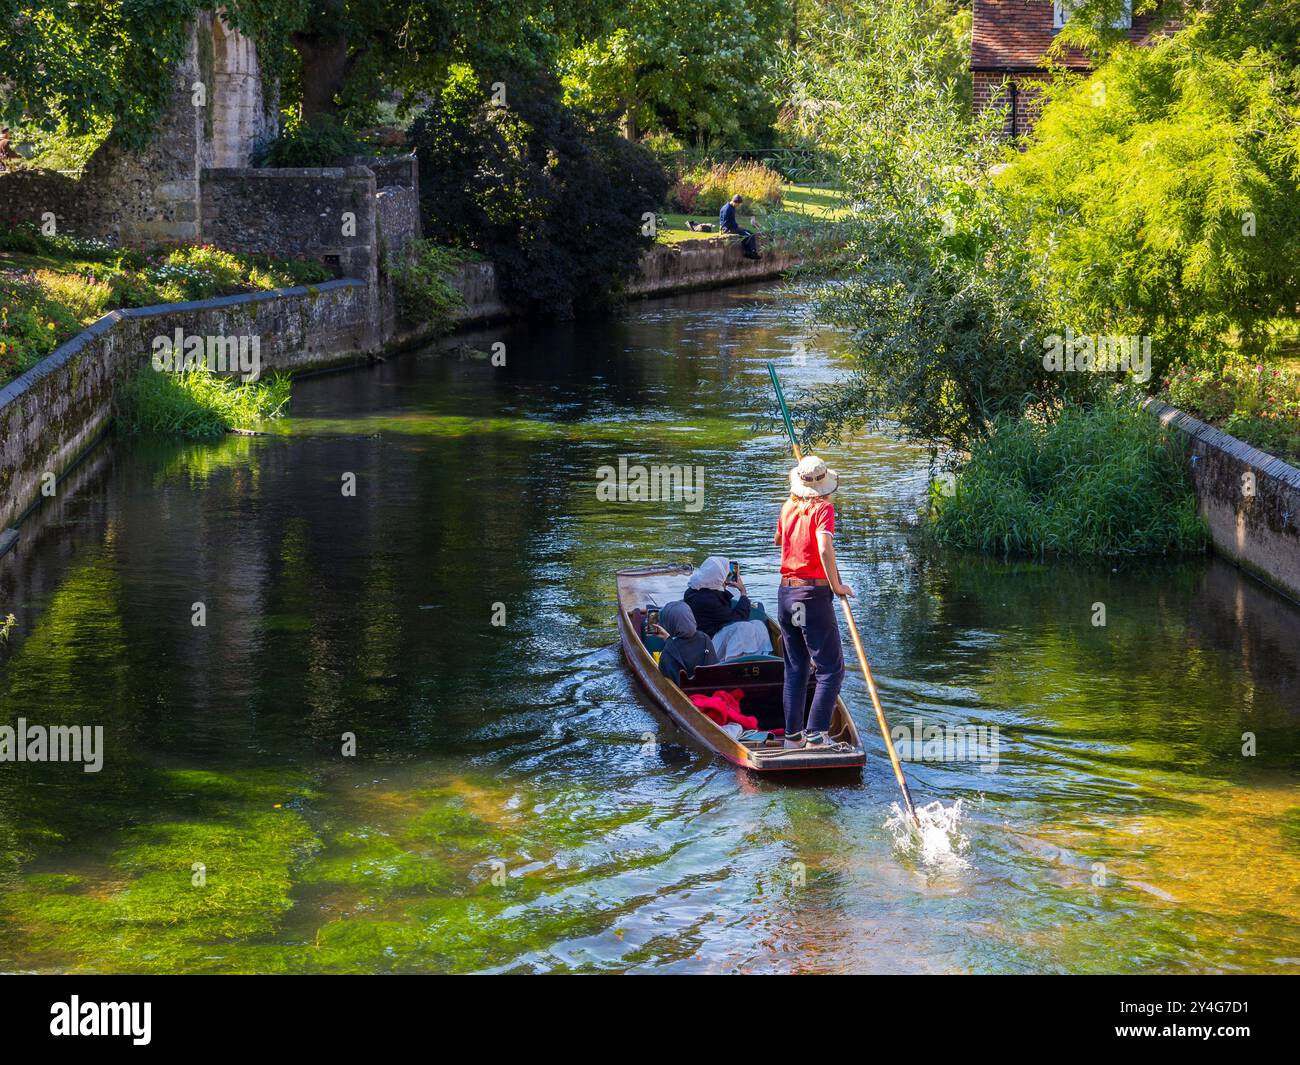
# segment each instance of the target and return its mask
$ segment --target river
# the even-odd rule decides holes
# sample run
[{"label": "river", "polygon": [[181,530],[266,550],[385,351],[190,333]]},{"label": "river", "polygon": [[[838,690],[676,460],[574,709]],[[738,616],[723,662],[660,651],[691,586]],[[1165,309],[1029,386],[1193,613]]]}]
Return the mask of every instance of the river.
[{"label": "river", "polygon": [[[844,691],[870,750],[863,780],[815,786],[757,780],[692,748],[651,713],[620,659],[614,617],[615,569],[722,553],[741,560],[752,595],[774,605],[778,559],[770,542],[788,465],[780,438],[759,422],[769,400],[765,360],[776,359],[788,390],[841,372],[834,335],[808,333],[797,301],[768,286],[636,304],[614,320],[504,327],[465,338],[475,352],[402,356],[375,367],[299,380],[289,417],[271,435],[200,444],[121,442],[99,449],[24,528],[21,551],[0,564],[0,608],[19,620],[0,656],[0,721],[104,726],[104,765],[0,763],[0,969],[24,971],[197,972],[625,971],[994,972],[1300,972],[1300,611],[1216,559],[1013,563],[936,549],[923,536],[927,455],[884,435],[862,435],[827,453],[840,475],[838,550],[885,707],[894,723],[996,729],[996,759],[935,758],[906,765],[917,803],[961,801],[953,852],[933,861],[898,843],[886,823],[897,795],[859,671],[852,665]],[[626,462],[702,467],[706,501],[603,502],[596,493],[600,467]],[[481,356],[503,341],[505,367]]]}]

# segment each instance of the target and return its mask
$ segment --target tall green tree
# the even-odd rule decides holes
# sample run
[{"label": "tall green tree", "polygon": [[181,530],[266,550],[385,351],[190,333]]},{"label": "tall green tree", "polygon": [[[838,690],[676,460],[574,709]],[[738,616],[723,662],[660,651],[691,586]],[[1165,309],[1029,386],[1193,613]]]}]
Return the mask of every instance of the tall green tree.
[{"label": "tall green tree", "polygon": [[1102,61],[1116,49],[1131,43],[1128,25],[1129,16],[1145,20],[1155,34],[1169,34],[1197,22],[1198,46],[1211,53],[1226,57],[1243,54],[1248,48],[1267,53],[1293,66],[1300,62],[1300,29],[1293,0],[1181,0],[1071,0],[1069,20],[1053,42],[1053,49],[1080,47]]},{"label": "tall green tree", "polygon": [[369,118],[379,100],[396,95],[411,109],[439,89],[453,63],[471,63],[491,81],[503,80],[509,70],[532,69],[549,64],[578,17],[578,0],[517,0],[511,3],[485,3],[480,0],[304,0],[304,11],[290,32],[292,84],[306,122],[321,114],[341,114],[358,122]]},{"label": "tall green tree", "polygon": [[43,0],[37,4],[20,0],[0,0],[0,118],[11,124],[32,124],[49,131],[62,127],[75,134],[85,134],[108,119],[117,122],[123,138],[139,140],[166,98],[169,65],[180,56],[184,42],[184,23],[198,6],[185,0],[127,5],[119,3],[78,3],[73,0]]},{"label": "tall green tree", "polygon": [[506,103],[496,102],[486,81],[466,64],[452,69],[441,92],[413,124],[410,132],[419,160],[425,234],[441,243],[474,249],[493,262],[506,299],[541,314],[567,317],[578,307],[600,303],[637,271],[642,249],[653,243],[651,222],[670,185],[666,173],[649,150],[620,136],[606,117],[585,113],[562,103],[559,85],[548,72],[508,74]]},{"label": "tall green tree", "polygon": [[621,116],[626,134],[634,140],[644,131],[667,130],[698,142],[741,143],[766,140],[776,113],[770,83],[781,41],[795,24],[794,0],[634,0],[614,13],[566,54],[562,67],[568,99],[579,106]]},{"label": "tall green tree", "polygon": [[1230,3],[1192,18],[1181,30],[1146,47],[1119,46],[1085,79],[1060,84],[1037,124],[1031,144],[1000,176],[999,185],[1025,220],[1041,283],[1065,324],[1080,333],[1149,336],[1157,375],[1172,364],[1217,352],[1230,340],[1258,350],[1269,347],[1278,319],[1293,319],[1300,300],[1300,76],[1288,55],[1295,45],[1300,9],[1278,10],[1263,37],[1255,13]]},{"label": "tall green tree", "polygon": [[0,0],[0,120],[79,136],[109,125],[116,138],[130,146],[140,146],[155,132],[157,116],[166,104],[176,63],[183,57],[190,23],[199,11],[221,9],[232,24],[257,39],[260,53],[274,63],[290,29],[303,18],[306,0]]},{"label": "tall green tree", "polygon": [[299,105],[307,122],[324,113],[362,121],[372,116],[379,102],[397,95],[416,107],[421,96],[435,91],[452,62],[471,61],[490,75],[493,69],[547,62],[578,18],[578,0],[519,0],[508,5],[458,0],[0,0],[0,119],[81,134],[108,121],[119,139],[137,145],[147,139],[168,96],[171,71],[183,54],[189,25],[197,12],[221,10],[231,24],[255,38],[263,65],[284,81],[283,101]]},{"label": "tall green tree", "polygon": [[795,129],[815,139],[831,158],[853,205],[842,227],[851,264],[847,276],[823,288],[816,317],[845,331],[852,360],[850,377],[802,398],[798,404],[810,442],[884,419],[892,419],[909,439],[965,451],[988,432],[998,415],[1017,416],[1032,408],[1048,411],[1088,386],[1084,380],[1046,371],[1039,343],[1046,314],[1024,241],[1024,223],[1009,212],[990,182],[989,172],[1004,158],[1000,116],[990,111],[971,121],[959,81],[969,76],[951,63],[953,6],[918,0],[859,0],[824,21],[804,25],[801,47],[790,56],[783,74]]}]

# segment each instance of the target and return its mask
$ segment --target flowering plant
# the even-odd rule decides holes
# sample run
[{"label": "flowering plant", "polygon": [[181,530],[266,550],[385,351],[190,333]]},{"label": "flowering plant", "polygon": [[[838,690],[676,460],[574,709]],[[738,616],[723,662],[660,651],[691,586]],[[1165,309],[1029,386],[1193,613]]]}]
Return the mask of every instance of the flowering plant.
[{"label": "flowering plant", "polygon": [[1284,367],[1235,358],[1211,368],[1188,366],[1177,367],[1164,382],[1164,395],[1171,404],[1211,423],[1257,447],[1293,461],[1300,457],[1300,373]]}]

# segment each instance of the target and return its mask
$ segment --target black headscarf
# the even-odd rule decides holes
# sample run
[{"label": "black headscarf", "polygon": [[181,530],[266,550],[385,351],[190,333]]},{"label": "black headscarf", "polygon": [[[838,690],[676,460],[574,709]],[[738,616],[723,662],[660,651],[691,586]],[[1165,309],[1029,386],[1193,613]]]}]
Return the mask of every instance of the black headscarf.
[{"label": "black headscarf", "polygon": [[677,601],[662,607],[660,622],[670,635],[661,654],[659,664],[661,673],[676,683],[682,669],[690,677],[699,665],[716,664],[719,660],[712,642],[708,635],[698,630],[693,612],[685,602]]}]

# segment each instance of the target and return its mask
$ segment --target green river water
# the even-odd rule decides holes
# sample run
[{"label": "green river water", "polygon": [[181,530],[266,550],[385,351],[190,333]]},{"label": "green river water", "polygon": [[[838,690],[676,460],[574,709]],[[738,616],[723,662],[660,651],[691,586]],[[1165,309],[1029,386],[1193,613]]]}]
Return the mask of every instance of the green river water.
[{"label": "green river water", "polygon": [[[789,390],[838,372],[833,336],[809,337],[793,299],[752,288],[634,306],[616,320],[497,329],[468,342],[506,342],[506,368],[476,357],[404,356],[372,368],[300,380],[289,417],[272,437],[230,437],[211,445],[119,443],[97,449],[75,476],[83,483],[26,522],[21,549],[0,563],[0,611],[19,620],[0,656],[0,721],[104,726],[105,766],[0,763],[0,968],[11,971],[207,972],[571,971],[1300,972],[1300,611],[1218,560],[1009,563],[932,548],[919,525],[928,476],[925,453],[882,436],[863,436],[827,454],[842,476],[837,545],[884,702],[894,722],[998,728],[998,762],[936,759],[907,765],[917,803],[944,802],[953,851],[932,859],[897,841],[887,822],[896,793],[859,672],[852,666],[844,690],[870,751],[864,777],[820,787],[755,779],[692,748],[652,714],[620,659],[614,617],[615,569],[722,554],[741,559],[752,595],[774,604],[777,561],[770,539],[788,465],[780,438],[759,422],[769,400],[764,361],[775,358]],[[598,469],[626,461],[703,467],[706,504],[598,500]]]}]

